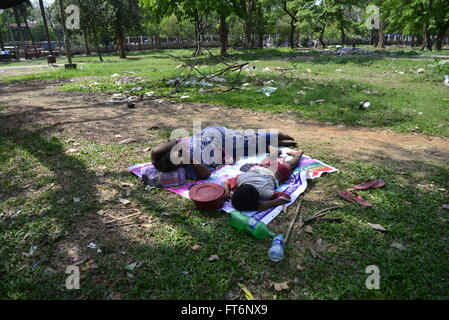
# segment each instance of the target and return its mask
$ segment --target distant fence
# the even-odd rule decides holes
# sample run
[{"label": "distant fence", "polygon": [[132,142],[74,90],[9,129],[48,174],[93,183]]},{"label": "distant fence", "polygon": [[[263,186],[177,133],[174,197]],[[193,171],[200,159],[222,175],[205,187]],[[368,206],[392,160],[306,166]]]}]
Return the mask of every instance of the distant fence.
[{"label": "distant fence", "polygon": [[[129,36],[125,37],[125,42],[126,50],[133,51],[159,49],[181,49],[194,48],[196,44],[193,39],[187,39],[180,37],[160,37],[144,35],[145,36]],[[422,44],[415,38],[413,42],[413,36],[396,34],[386,34],[386,45],[402,45],[409,46],[413,44],[418,47]],[[290,47],[289,39],[275,35],[264,35],[263,38],[264,47]],[[205,35],[201,37],[201,46],[208,48],[221,46],[219,35]],[[87,53],[84,39],[80,37],[76,37],[71,39],[73,54],[78,55]],[[228,41],[230,46],[236,48],[240,48],[245,42],[245,36],[230,36]],[[116,52],[117,48],[116,43],[105,43],[100,46],[101,53],[109,53]],[[360,45],[367,45],[371,43],[371,38],[355,39],[348,38],[347,45],[355,44]],[[52,41],[52,48],[65,55],[65,45],[63,41]],[[25,49],[23,44],[19,41],[12,42],[8,40],[4,45],[11,48],[15,46],[19,48],[22,56]],[[317,39],[310,39],[306,43],[302,42],[297,47],[314,47],[319,46]],[[45,40],[40,42],[36,42],[36,46],[47,50],[48,45]],[[338,40],[327,40],[325,45],[338,45],[342,43]],[[97,50],[94,46],[90,45],[90,49],[92,52]],[[446,36],[444,43],[449,43],[449,36]],[[31,44],[28,40],[24,46],[30,46]],[[255,37],[255,44],[258,45],[257,37]],[[436,36],[431,36],[433,41]]]}]

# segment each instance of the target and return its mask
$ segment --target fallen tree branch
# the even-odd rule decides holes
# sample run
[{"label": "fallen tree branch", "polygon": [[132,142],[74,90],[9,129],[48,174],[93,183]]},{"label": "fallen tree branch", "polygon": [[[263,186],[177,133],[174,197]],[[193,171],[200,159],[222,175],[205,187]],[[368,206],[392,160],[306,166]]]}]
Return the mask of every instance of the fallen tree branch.
[{"label": "fallen tree branch", "polygon": [[341,206],[333,206],[335,207],[330,207],[319,211],[314,215],[310,217],[308,217],[304,219],[303,220],[304,223],[309,223],[317,219],[324,217],[327,213],[328,211],[341,208]]},{"label": "fallen tree branch", "polygon": [[119,218],[106,222],[105,223],[105,224],[109,224],[123,220],[128,218],[142,214],[143,213],[139,211],[139,212],[132,214]]},{"label": "fallen tree branch", "polygon": [[[302,204],[303,198],[302,196],[301,198],[296,209],[294,216],[286,233],[286,236],[284,240],[285,244],[287,242],[294,225],[295,222],[300,210]],[[301,218],[300,220],[302,220]]]}]

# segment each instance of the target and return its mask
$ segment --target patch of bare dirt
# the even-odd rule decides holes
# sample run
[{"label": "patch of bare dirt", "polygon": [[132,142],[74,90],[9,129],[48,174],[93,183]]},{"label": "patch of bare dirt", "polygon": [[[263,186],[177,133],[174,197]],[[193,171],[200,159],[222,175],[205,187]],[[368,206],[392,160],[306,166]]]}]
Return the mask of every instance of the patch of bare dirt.
[{"label": "patch of bare dirt", "polygon": [[[185,128],[192,132],[192,121],[201,121],[203,127],[211,125],[245,129],[254,128],[278,129],[291,135],[302,144],[312,144],[315,148],[324,147],[345,159],[350,159],[353,154],[359,154],[367,160],[372,157],[386,158],[398,161],[442,161],[449,158],[449,139],[437,137],[430,137],[417,134],[399,134],[384,130],[373,130],[321,123],[314,121],[300,119],[293,111],[277,114],[194,103],[175,103],[158,99],[149,99],[137,102],[135,109],[129,109],[125,103],[108,103],[110,96],[102,93],[77,93],[55,90],[64,81],[35,81],[11,84],[7,84],[0,89],[0,104],[8,106],[1,111],[3,116],[11,120],[1,124],[0,130],[12,128],[24,122],[37,122],[70,134],[85,135],[94,140],[101,141],[117,141],[116,135],[121,135],[120,139],[137,138],[145,131],[152,127]],[[309,154],[314,153],[310,149]]]}]

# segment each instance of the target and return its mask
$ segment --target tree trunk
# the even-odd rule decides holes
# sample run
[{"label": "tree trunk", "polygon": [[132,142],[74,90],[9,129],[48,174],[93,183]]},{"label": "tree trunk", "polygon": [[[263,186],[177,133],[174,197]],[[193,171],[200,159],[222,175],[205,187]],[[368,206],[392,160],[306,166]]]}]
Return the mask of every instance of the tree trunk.
[{"label": "tree trunk", "polygon": [[415,46],[415,35],[412,35],[412,39],[411,46],[413,49]]},{"label": "tree trunk", "polygon": [[372,37],[373,37],[372,39],[373,43],[372,43],[374,47],[377,47],[379,43],[379,30],[375,29],[373,29],[372,32]]},{"label": "tree trunk", "polygon": [[449,29],[449,21],[447,21],[447,23],[441,27],[438,31],[437,37],[435,41],[437,51],[441,51],[444,45],[444,43],[445,37]]},{"label": "tree trunk", "polygon": [[126,59],[126,54],[125,45],[124,41],[125,41],[124,37],[124,33],[122,28],[121,27],[119,25],[115,33],[116,40],[118,49],[119,55],[121,59]]},{"label": "tree trunk", "polygon": [[253,31],[253,27],[252,22],[250,16],[245,22],[245,37],[246,35],[245,48],[248,49],[253,49],[254,47],[254,43],[252,35]]},{"label": "tree trunk", "polygon": [[290,46],[293,51],[295,48],[295,41],[296,19],[291,17],[290,26]]},{"label": "tree trunk", "polygon": [[100,45],[99,47],[99,43],[98,41],[94,42],[96,43],[96,48],[98,56],[100,61],[103,62],[103,60]]},{"label": "tree trunk", "polygon": [[343,46],[346,45],[346,34],[343,26],[340,25],[341,41],[341,42]]},{"label": "tree trunk", "polygon": [[228,40],[228,28],[226,20],[226,16],[223,14],[221,14],[220,17],[220,34],[221,50],[220,54],[223,56],[227,56]]},{"label": "tree trunk", "polygon": [[48,28],[47,20],[44,7],[43,0],[39,0],[39,3],[42,17],[46,36],[47,43],[49,47],[49,51],[52,56],[53,52],[51,45],[51,41]]},{"label": "tree trunk", "polygon": [[155,36],[155,48],[157,49],[161,49],[161,42],[160,35],[158,34],[156,35]]},{"label": "tree trunk", "polygon": [[24,21],[31,41],[33,46],[35,45],[34,39],[33,38],[31,30],[29,27],[27,19],[27,15],[26,8],[24,4],[23,3],[20,7],[20,10]]},{"label": "tree trunk", "polygon": [[265,48],[264,47],[264,41],[263,36],[265,35],[261,32],[259,32],[258,35],[258,47],[261,49]]},{"label": "tree trunk", "polygon": [[322,49],[325,49],[326,47],[326,45],[323,38],[324,38],[324,36],[326,25],[324,24],[320,33],[319,37],[319,41],[322,47]]},{"label": "tree trunk", "polygon": [[384,30],[385,26],[385,22],[381,20],[379,25],[380,25],[379,33],[379,37],[378,46],[376,46],[380,49],[384,49],[385,47],[385,35]]},{"label": "tree trunk", "polygon": [[423,51],[423,50],[427,49],[430,51],[432,51],[432,42],[430,34],[428,29],[428,25],[425,23],[423,27],[423,35],[424,33],[423,40],[423,46],[421,50]]},{"label": "tree trunk", "polygon": [[86,55],[91,55],[91,53],[88,40],[87,32],[84,30],[82,31],[83,35],[86,49]]},{"label": "tree trunk", "polygon": [[24,47],[25,44],[25,41],[22,28],[21,25],[21,23],[18,12],[18,7],[14,7],[13,10],[15,21],[17,25],[17,28],[19,36],[20,41]]},{"label": "tree trunk", "polygon": [[4,45],[3,36],[2,38],[2,34],[0,31],[0,48],[1,50],[5,50]]},{"label": "tree trunk", "polygon": [[201,52],[201,36],[202,32],[201,23],[201,19],[197,10],[195,10],[194,20],[195,26],[195,49],[194,56],[198,56]]}]

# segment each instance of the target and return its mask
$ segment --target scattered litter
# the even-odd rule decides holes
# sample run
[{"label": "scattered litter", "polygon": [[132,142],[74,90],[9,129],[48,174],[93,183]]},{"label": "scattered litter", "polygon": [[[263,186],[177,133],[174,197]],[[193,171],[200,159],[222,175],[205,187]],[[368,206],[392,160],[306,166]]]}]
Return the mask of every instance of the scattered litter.
[{"label": "scattered litter", "polygon": [[251,84],[249,83],[245,83],[241,85],[244,87],[248,86]]},{"label": "scattered litter", "polygon": [[295,105],[299,105],[300,104],[300,100],[296,98],[295,99],[294,97],[293,102]]},{"label": "scattered litter", "polygon": [[117,77],[121,76],[117,73],[115,73],[110,76],[112,77]]},{"label": "scattered litter", "polygon": [[344,72],[344,70],[342,69],[336,69],[335,72]]},{"label": "scattered litter", "polygon": [[442,210],[443,209],[449,210],[449,204],[443,204],[442,206]]},{"label": "scattered litter", "polygon": [[402,75],[406,73],[402,71],[401,71],[400,71],[397,73]]},{"label": "scattered litter", "polygon": [[426,73],[424,72],[427,71],[423,68],[419,68],[416,72],[416,74]]},{"label": "scattered litter", "polygon": [[126,199],[120,198],[117,200],[122,203],[124,205],[126,205],[130,203],[130,201]]},{"label": "scattered litter", "polygon": [[226,81],[226,79],[225,78],[217,77],[216,76],[214,77],[209,79],[210,81],[220,83],[225,83]]},{"label": "scattered litter", "polygon": [[325,100],[323,99],[319,99],[321,100],[311,101],[310,100],[310,105],[321,104],[325,102]]},{"label": "scattered litter", "polygon": [[180,274],[185,276],[186,275],[190,274],[189,273],[188,271],[181,271]]},{"label": "scattered litter", "polygon": [[192,248],[193,251],[200,251],[202,249],[201,245],[194,245]]},{"label": "scattered litter", "polygon": [[296,270],[301,271],[305,268],[303,267],[299,264],[296,265]]},{"label": "scattered litter", "polygon": [[115,81],[115,84],[120,85],[128,83],[141,82],[146,80],[146,79],[142,77],[130,76],[125,76]]},{"label": "scattered litter", "polygon": [[400,250],[402,251],[407,249],[402,245],[403,244],[397,242],[393,242],[390,246],[390,248],[395,248]]},{"label": "scattered litter", "polygon": [[74,153],[78,151],[77,149],[72,148],[68,150],[67,149],[67,153]]},{"label": "scattered litter", "polygon": [[219,260],[221,258],[217,255],[211,255],[208,259],[208,261],[212,261],[211,262]]},{"label": "scattered litter", "polygon": [[137,139],[131,138],[127,138],[129,139],[125,139],[118,142],[118,144],[127,144],[129,143],[138,141]]},{"label": "scattered litter", "polygon": [[140,87],[135,87],[131,89],[129,90],[131,91],[140,91],[144,88]]},{"label": "scattered litter", "polygon": [[239,283],[240,288],[244,291],[246,299],[249,300],[255,300],[252,294],[246,287],[246,286],[243,285]]},{"label": "scattered litter", "polygon": [[274,83],[274,80],[271,80],[263,82],[263,85],[268,86],[269,86]]},{"label": "scattered litter", "polygon": [[368,109],[371,105],[369,101],[364,101],[366,102],[360,102],[360,104],[359,109],[364,110]]},{"label": "scattered litter", "polygon": [[150,191],[156,188],[157,187],[153,186],[148,185],[144,188],[146,191]]},{"label": "scattered litter", "polygon": [[96,244],[95,244],[91,242],[91,244],[90,242],[87,246],[87,248],[93,249],[96,249],[97,248]]},{"label": "scattered litter", "polygon": [[310,226],[306,226],[304,229],[305,232],[309,234],[313,234],[314,232],[313,233],[313,228]]},{"label": "scattered litter", "polygon": [[146,92],[145,95],[149,97],[152,97],[154,94],[154,92]]},{"label": "scattered litter", "polygon": [[168,85],[177,85],[181,80],[181,78],[177,77],[177,78],[169,80],[166,82]]},{"label": "scattered litter", "polygon": [[186,95],[184,95],[179,98],[181,99],[187,99],[191,97],[187,95]]},{"label": "scattered litter", "polygon": [[378,224],[367,223],[367,225],[374,229],[378,231],[385,232],[387,232],[387,229],[386,229],[382,226]]},{"label": "scattered litter", "polygon": [[368,95],[379,95],[380,93],[376,91],[371,91],[366,89],[362,91],[364,93]]},{"label": "scattered litter", "polygon": [[276,291],[287,290],[289,289],[288,285],[289,284],[287,283],[291,281],[286,281],[287,282],[278,283],[272,282],[270,288],[272,285]]},{"label": "scattered litter", "polygon": [[37,247],[35,246],[31,246],[29,252],[27,253],[22,253],[22,255],[27,257],[31,257],[37,249]]},{"label": "scattered litter", "polygon": [[307,68],[306,71],[308,73],[312,73],[312,70],[309,68]]},{"label": "scattered litter", "polygon": [[135,263],[132,263],[128,265],[125,266],[125,270],[129,271],[133,271],[138,265],[139,263],[137,262],[133,262]]},{"label": "scattered litter", "polygon": [[444,85],[449,86],[449,75],[445,75],[444,78],[445,78],[444,83]]},{"label": "scattered litter", "polygon": [[211,83],[204,80],[199,81],[195,80],[191,80],[183,82],[184,85],[192,85],[206,87],[211,87],[215,86]]},{"label": "scattered litter", "polygon": [[175,69],[184,68],[188,66],[184,64],[183,64],[181,64],[176,67],[175,68]]},{"label": "scattered litter", "polygon": [[297,92],[298,94],[302,95],[306,95],[306,92],[303,90],[301,90]]},{"label": "scattered litter", "polygon": [[271,87],[267,86],[269,87],[265,87],[259,90],[260,91],[264,93],[268,98],[271,94],[272,93],[278,89],[275,87]]},{"label": "scattered litter", "polygon": [[363,55],[372,54],[373,52],[373,51],[357,48],[341,47],[343,48],[337,48],[333,53],[337,55],[360,54]]},{"label": "scattered litter", "polygon": [[80,198],[74,197],[73,199],[74,203],[79,203],[80,202]]},{"label": "scattered litter", "polygon": [[95,263],[93,259],[91,259],[87,261],[85,265],[81,268],[82,271],[86,271],[92,269],[96,269],[98,267]]}]

